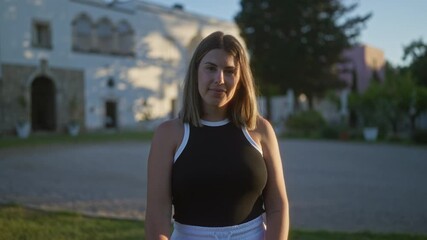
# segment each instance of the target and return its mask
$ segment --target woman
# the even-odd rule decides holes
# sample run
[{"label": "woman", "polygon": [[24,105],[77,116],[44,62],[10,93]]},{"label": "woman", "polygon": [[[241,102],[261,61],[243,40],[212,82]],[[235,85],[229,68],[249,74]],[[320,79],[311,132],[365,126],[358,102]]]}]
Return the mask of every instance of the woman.
[{"label": "woman", "polygon": [[[253,79],[245,51],[236,38],[221,32],[215,32],[201,41],[192,58],[185,78],[183,109],[179,118],[164,122],[157,129],[153,138],[148,161],[148,186],[146,220],[146,236],[147,240],[156,239],[188,240],[197,239],[221,239],[276,240],[287,239],[289,228],[288,203],[278,143],[272,127],[268,121],[261,117],[258,113]],[[172,205],[174,210],[174,229],[172,235],[170,222],[172,215]]]}]

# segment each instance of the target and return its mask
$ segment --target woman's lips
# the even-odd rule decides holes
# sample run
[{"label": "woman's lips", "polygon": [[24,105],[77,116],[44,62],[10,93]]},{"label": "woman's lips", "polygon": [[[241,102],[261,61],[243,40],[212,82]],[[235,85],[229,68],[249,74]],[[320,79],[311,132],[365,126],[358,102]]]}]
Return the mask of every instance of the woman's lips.
[{"label": "woman's lips", "polygon": [[209,89],[209,90],[212,94],[214,97],[222,97],[226,92],[226,90],[224,89]]},{"label": "woman's lips", "polygon": [[226,91],[225,89],[221,89],[213,88],[208,90],[221,93],[223,92],[227,92]]}]

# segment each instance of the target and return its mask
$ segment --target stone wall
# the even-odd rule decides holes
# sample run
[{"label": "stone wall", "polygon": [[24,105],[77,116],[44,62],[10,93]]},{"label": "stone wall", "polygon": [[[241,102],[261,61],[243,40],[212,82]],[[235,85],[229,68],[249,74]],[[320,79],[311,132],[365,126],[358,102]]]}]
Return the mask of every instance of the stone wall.
[{"label": "stone wall", "polygon": [[[26,120],[31,120],[31,84],[34,79],[41,76],[48,78],[54,83],[55,89],[55,111],[56,127],[55,131],[63,131],[70,120],[72,120],[72,114],[70,106],[73,99],[75,104],[74,114],[83,127],[84,120],[84,76],[83,71],[74,69],[67,69],[51,67],[47,67],[47,62],[42,61],[39,66],[34,66],[11,64],[5,63],[1,65],[2,71],[2,78],[0,84],[0,134],[13,134],[15,126],[18,121]],[[26,102],[25,107],[21,102]]]}]

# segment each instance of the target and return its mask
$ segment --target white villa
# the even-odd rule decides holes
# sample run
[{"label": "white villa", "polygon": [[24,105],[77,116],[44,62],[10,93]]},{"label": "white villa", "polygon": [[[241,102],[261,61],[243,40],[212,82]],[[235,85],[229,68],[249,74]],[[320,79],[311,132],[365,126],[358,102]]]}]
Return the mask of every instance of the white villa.
[{"label": "white villa", "polygon": [[[185,11],[181,5],[165,6],[142,0],[115,1],[97,0],[0,0],[0,135],[14,133],[16,126],[26,122],[29,129],[36,132],[62,132],[72,123],[78,123],[83,130],[118,129],[132,129],[140,127],[145,120],[152,120],[152,127],[162,120],[177,116],[182,98],[180,94],[187,66],[193,51],[202,38],[217,30],[239,37],[239,30],[235,23]],[[336,122],[348,114],[346,107],[347,96],[352,86],[356,86],[358,91],[364,91],[375,71],[379,78],[383,78],[385,58],[382,50],[363,45],[343,52],[351,61],[346,68],[352,69],[355,74],[342,76],[343,81],[349,82],[349,88],[338,93],[341,99],[341,110],[329,102],[319,100],[315,102],[315,109],[321,112],[328,121]],[[294,110],[294,101],[298,101],[304,110],[303,96],[295,96],[291,90],[287,95],[273,98],[271,121],[279,127]],[[260,111],[265,112],[265,101],[260,98]],[[354,80],[353,75],[359,76]]]},{"label": "white villa", "polygon": [[143,119],[163,119],[175,116],[179,110],[180,90],[188,62],[194,48],[202,38],[214,31],[219,30],[239,36],[238,28],[234,23],[187,12],[180,6],[162,6],[146,1],[108,2],[100,0],[1,0],[0,6],[0,134],[13,132],[16,124],[23,121],[30,122],[32,131],[62,132],[71,121],[79,122],[83,129],[92,130],[107,128],[136,128]]}]

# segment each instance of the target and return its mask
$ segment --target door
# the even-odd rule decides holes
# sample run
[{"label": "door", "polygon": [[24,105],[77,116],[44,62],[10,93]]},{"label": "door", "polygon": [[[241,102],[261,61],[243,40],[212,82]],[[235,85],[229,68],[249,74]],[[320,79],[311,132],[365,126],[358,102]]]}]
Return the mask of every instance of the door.
[{"label": "door", "polygon": [[106,112],[105,110],[106,117],[105,115],[105,127],[108,128],[116,128],[117,126],[117,103],[114,101],[106,101],[105,108]]},{"label": "door", "polygon": [[31,121],[33,130],[38,131],[54,131],[56,126],[55,115],[55,89],[53,81],[46,77],[42,76],[37,78],[32,82],[31,87]]}]

